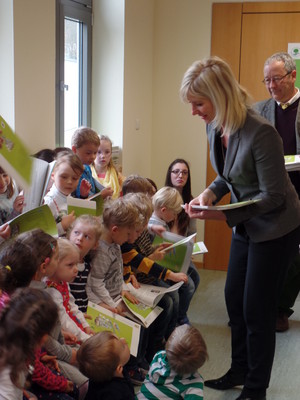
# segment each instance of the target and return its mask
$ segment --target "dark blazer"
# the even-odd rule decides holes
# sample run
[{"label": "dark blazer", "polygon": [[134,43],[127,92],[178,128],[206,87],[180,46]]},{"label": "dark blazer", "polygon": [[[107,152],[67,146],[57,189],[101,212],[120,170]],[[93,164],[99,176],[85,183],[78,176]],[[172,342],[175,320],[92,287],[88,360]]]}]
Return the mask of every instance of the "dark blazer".
[{"label": "dark blazer", "polygon": [[[275,121],[275,100],[272,98],[269,99],[265,100],[254,104],[254,109],[259,112],[258,113],[264,117],[269,121],[270,121],[273,126],[276,126]],[[298,154],[300,154],[300,104],[299,102],[297,113],[295,124],[296,140],[297,155]]]},{"label": "dark blazer", "polygon": [[211,125],[207,125],[207,133],[210,149],[210,159],[213,167],[218,175],[209,187],[216,195],[218,202],[226,193],[231,192],[231,203],[252,199],[261,199],[261,201],[252,205],[227,211],[225,211],[228,225],[233,227],[242,222],[252,242],[260,242],[275,239],[289,233],[300,225],[300,203],[296,192],[285,170],[282,141],[280,136],[271,124],[253,110],[249,110],[243,127],[229,137],[227,152],[225,160],[224,170],[220,172],[216,140],[220,135]]}]

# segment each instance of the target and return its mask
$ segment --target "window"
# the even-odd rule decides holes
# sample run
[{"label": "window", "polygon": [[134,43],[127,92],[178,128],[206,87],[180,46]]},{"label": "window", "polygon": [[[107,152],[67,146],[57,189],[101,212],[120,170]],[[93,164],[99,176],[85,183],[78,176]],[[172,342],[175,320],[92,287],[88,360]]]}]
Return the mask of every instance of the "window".
[{"label": "window", "polygon": [[83,125],[90,125],[90,117],[91,55],[91,27],[92,15],[91,0],[57,0],[57,94],[56,99],[57,105],[56,109],[57,145],[71,147],[71,136],[76,128]]}]

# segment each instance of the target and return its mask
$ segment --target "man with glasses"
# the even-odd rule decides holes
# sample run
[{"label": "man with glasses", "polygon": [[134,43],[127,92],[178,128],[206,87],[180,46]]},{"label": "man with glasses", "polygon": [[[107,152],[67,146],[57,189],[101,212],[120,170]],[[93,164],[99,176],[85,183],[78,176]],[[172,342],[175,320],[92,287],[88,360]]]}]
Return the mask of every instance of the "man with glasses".
[{"label": "man with glasses", "polygon": [[[283,140],[284,154],[287,155],[300,154],[300,111],[299,102],[300,94],[299,89],[295,87],[296,75],[296,65],[294,59],[287,53],[281,52],[274,54],[265,61],[264,68],[264,77],[263,82],[271,96],[270,99],[256,103],[254,107],[260,114],[271,122],[276,128]],[[283,289],[279,300],[277,321],[276,328],[277,332],[283,332],[289,329],[288,317],[293,313],[292,309],[300,289],[300,255],[298,255],[288,269]],[[300,171],[289,172],[290,178],[295,187],[300,199]]]}]

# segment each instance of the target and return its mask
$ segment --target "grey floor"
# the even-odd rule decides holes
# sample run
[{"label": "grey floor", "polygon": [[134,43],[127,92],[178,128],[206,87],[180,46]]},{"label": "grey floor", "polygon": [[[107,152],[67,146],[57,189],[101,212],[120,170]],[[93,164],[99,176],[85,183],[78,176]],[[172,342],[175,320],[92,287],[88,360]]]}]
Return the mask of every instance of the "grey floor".
[{"label": "grey floor", "polygon": [[[192,300],[188,314],[191,323],[200,330],[207,344],[209,355],[209,360],[200,371],[205,379],[209,379],[216,378],[222,375],[229,369],[230,363],[230,329],[227,325],[228,319],[224,301],[224,285],[227,272],[204,270],[200,270],[201,281],[198,289]],[[271,379],[270,386],[267,393],[267,400],[300,400],[300,300],[299,295],[294,308],[294,313],[290,318],[290,327],[289,331],[276,334],[276,350]],[[205,400],[235,400],[241,391],[237,388],[226,391],[216,391],[205,387],[204,396]]]}]

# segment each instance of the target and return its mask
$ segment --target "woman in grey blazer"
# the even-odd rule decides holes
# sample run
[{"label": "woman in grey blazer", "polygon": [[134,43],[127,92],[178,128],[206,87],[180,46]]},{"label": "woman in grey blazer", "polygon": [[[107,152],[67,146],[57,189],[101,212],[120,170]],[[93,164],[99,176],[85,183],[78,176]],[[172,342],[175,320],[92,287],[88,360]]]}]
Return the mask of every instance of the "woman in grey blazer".
[{"label": "woman in grey blazer", "polygon": [[[192,114],[201,117],[207,125],[207,133],[210,149],[210,160],[217,174],[216,179],[196,198],[186,205],[186,210],[192,218],[225,220],[233,230],[231,247],[225,291],[226,304],[231,324],[232,346],[232,360],[230,370],[222,377],[204,382],[206,386],[220,390],[224,390],[240,385],[244,386],[240,396],[235,400],[264,400],[269,383],[275,348],[275,324],[278,298],[285,273],[290,262],[297,253],[300,236],[300,202],[285,170],[282,141],[276,130],[270,124],[251,109],[249,96],[236,80],[228,64],[217,57],[213,57],[194,63],[185,73],[180,90],[181,98],[192,105]],[[252,199],[260,199],[260,201],[244,207],[223,211],[196,211],[191,205],[214,205],[229,191],[232,203]]]}]

